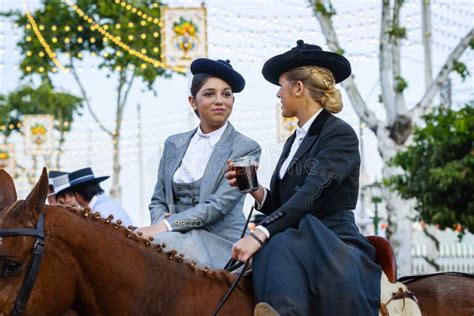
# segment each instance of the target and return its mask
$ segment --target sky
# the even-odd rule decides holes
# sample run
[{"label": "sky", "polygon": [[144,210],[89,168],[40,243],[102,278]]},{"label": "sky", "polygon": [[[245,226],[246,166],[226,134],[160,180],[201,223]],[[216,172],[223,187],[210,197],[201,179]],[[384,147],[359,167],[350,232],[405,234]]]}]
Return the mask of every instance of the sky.
[{"label": "sky", "polygon": [[[208,58],[229,59],[236,70],[242,73],[247,83],[244,91],[237,95],[230,121],[240,132],[258,141],[263,148],[258,177],[262,184],[267,185],[282,147],[277,138],[277,126],[279,102],[276,96],[277,87],[265,81],[261,75],[261,67],[268,58],[286,51],[295,45],[298,39],[327,48],[317,20],[306,0],[232,0],[234,1],[212,0],[204,2],[208,12]],[[168,136],[194,128],[198,123],[187,101],[190,79],[189,75],[174,75],[169,79],[157,79],[153,86],[154,92],[148,90],[144,82],[136,82],[132,89],[125,111],[121,156],[122,168],[121,180],[122,190],[122,204],[137,225],[145,225],[148,220],[147,207],[155,184],[159,159],[164,141]],[[339,0],[333,2],[336,11],[335,24],[339,39],[351,63],[357,84],[364,98],[379,118],[384,119],[384,109],[378,98],[380,91],[378,80],[378,41],[380,26],[380,1],[357,1]],[[112,145],[110,139],[100,129],[85,108],[75,120],[72,130],[67,137],[62,166],[64,170],[71,171],[88,166],[99,176],[112,174]],[[432,1],[433,51],[433,74],[437,73],[450,51],[473,25],[474,11],[471,1],[438,1]],[[402,46],[402,72],[409,84],[405,95],[409,108],[419,101],[424,91],[420,1],[406,1],[402,11],[402,24],[407,27],[407,37]],[[97,59],[86,55],[81,65],[80,76],[98,117],[110,128],[114,123],[116,78],[97,68]],[[28,81],[22,78],[18,66],[21,59],[16,43],[23,32],[5,18],[0,16],[0,94],[7,94]],[[366,128],[362,127],[345,94],[343,92],[344,109],[338,116],[347,121],[353,126],[360,138],[364,155],[363,184],[381,180],[382,163],[377,150],[376,137]],[[474,97],[472,76],[462,83],[458,75],[451,75],[453,106],[459,106]],[[61,90],[79,95],[79,89],[70,74],[58,74],[53,77],[54,84]],[[32,167],[32,158],[24,154],[23,138],[16,136],[11,139],[15,146],[16,157],[20,165]],[[0,0],[0,10],[24,10],[19,0]],[[31,188],[25,179],[17,179],[17,186],[20,197],[25,197]],[[167,1],[170,6],[196,7],[201,5],[200,1]],[[461,58],[473,72],[473,52],[468,50]],[[38,7],[39,1],[30,0],[29,5],[32,10]],[[111,183],[110,179],[102,184],[107,191]],[[245,209],[249,209],[251,201],[247,199]],[[40,157],[38,166],[45,162]],[[140,114],[136,109],[140,104]]]}]

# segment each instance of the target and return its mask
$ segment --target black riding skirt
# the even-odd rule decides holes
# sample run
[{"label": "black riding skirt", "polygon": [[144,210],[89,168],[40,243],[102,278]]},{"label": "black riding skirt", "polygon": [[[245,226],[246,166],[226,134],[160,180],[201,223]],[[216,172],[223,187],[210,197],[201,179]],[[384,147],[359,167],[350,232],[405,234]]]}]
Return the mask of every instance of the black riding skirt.
[{"label": "black riding skirt", "polygon": [[309,214],[303,217],[296,228],[290,228],[271,237],[253,258],[253,274],[254,288],[257,301],[269,303],[282,315],[364,315],[377,315],[380,301],[380,289],[381,269],[379,265],[375,263],[375,250],[365,237],[360,234],[354,220],[353,211],[342,211],[321,219]]}]

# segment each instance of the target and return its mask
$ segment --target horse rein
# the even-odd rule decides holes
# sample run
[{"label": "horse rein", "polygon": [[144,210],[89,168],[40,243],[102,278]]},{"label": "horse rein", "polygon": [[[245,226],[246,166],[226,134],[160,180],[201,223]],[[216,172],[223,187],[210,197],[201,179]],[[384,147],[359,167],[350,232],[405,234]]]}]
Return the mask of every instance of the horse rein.
[{"label": "horse rein", "polygon": [[[235,271],[243,265],[243,267],[238,276],[234,281],[227,291],[224,296],[219,302],[212,315],[216,316],[227,300],[235,288],[245,272],[249,264],[250,259],[246,262],[241,262],[231,258],[227,263],[224,268],[226,271],[231,272]],[[254,209],[252,205],[240,238],[244,237],[247,230],[248,225]]]},{"label": "horse rein", "polygon": [[32,251],[33,257],[26,277],[16,300],[12,314],[14,316],[19,316],[24,312],[34,284],[36,280],[36,278],[44,251],[44,214],[41,213],[38,220],[37,225],[35,229],[24,228],[10,229],[0,229],[0,237],[29,236],[36,237],[35,243]]}]

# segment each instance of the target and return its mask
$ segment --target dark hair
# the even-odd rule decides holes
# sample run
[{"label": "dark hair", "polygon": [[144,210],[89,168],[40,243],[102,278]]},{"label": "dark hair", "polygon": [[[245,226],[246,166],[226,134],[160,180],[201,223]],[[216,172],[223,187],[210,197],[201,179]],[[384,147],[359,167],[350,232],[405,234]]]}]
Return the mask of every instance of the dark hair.
[{"label": "dark hair", "polygon": [[82,198],[88,202],[90,202],[94,196],[104,193],[104,191],[100,186],[98,183],[87,183],[75,186],[66,189],[57,194],[58,198],[63,195],[68,194],[75,194],[75,193],[79,194]]},{"label": "dark hair", "polygon": [[207,81],[210,78],[214,76],[204,73],[198,73],[193,76],[193,77],[191,85],[190,92],[193,98],[196,98],[196,96],[198,92]]}]

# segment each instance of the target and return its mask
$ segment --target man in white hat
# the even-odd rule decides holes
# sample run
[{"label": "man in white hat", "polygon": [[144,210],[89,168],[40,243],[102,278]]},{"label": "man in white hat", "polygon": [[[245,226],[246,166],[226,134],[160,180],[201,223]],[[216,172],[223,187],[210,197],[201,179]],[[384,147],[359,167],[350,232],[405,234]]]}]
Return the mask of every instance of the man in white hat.
[{"label": "man in white hat", "polygon": [[108,176],[99,177],[95,177],[91,168],[85,168],[57,177],[53,179],[53,186],[56,198],[68,204],[77,205],[84,207],[88,207],[94,212],[99,212],[103,218],[107,218],[109,215],[113,215],[115,221],[120,220],[123,226],[133,225],[132,221],[128,214],[120,205],[104,194],[104,190],[100,187],[99,183],[109,178]]},{"label": "man in white hat", "polygon": [[60,176],[66,175],[67,173],[68,172],[56,171],[49,171],[48,176],[49,185],[48,188],[48,194],[47,198],[48,200],[48,204],[53,205],[53,204],[57,204],[56,193],[54,189],[53,183],[54,179]]}]

